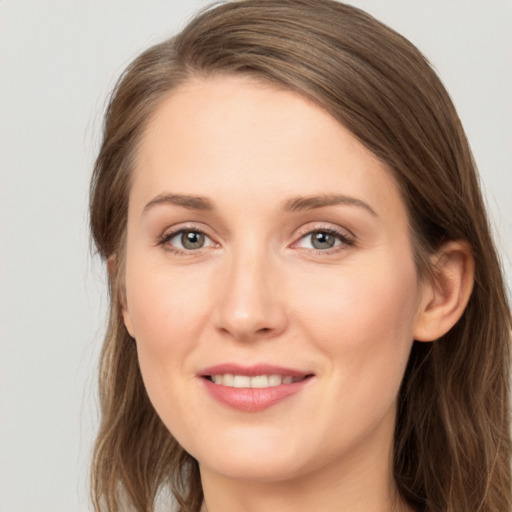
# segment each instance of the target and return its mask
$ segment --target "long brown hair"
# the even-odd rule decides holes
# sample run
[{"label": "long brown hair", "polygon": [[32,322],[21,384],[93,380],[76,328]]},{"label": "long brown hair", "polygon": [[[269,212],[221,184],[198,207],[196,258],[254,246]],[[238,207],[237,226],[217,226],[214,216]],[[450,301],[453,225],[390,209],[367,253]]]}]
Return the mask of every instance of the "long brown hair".
[{"label": "long brown hair", "polygon": [[171,490],[182,512],[198,512],[203,498],[197,462],[180,447],[155,413],[144,388],[138,364],[136,349],[122,322],[120,298],[123,292],[123,252],[132,163],[141,135],[151,115],[170,91],[193,76],[243,73],[297,92],[316,102],[344,125],[392,171],[408,209],[418,271],[422,276],[429,275],[428,256],[447,240],[465,240],[470,244],[475,261],[475,287],[461,320],[440,341],[414,344],[400,392],[394,455],[394,478],[401,498],[417,511],[440,512],[503,512],[512,510],[511,493],[509,414],[509,377],[511,317],[499,263],[491,237],[472,155],[460,122],[450,98],[428,62],[411,43],[361,10],[330,0],[246,0],[216,6],[199,13],[178,36],[146,50],[126,70],[114,90],[105,117],[103,142],[92,177],[90,204],[91,230],[100,255],[106,260],[117,259],[110,273],[110,318],[101,358],[99,385],[102,417],[92,463],[92,491],[95,510],[151,512],[158,494]]}]

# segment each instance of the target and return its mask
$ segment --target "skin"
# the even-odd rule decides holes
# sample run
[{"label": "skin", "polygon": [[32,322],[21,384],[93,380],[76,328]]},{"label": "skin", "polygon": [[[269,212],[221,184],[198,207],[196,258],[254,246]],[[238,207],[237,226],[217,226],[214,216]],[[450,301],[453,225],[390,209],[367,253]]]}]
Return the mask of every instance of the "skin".
[{"label": "skin", "polygon": [[[398,187],[389,171],[340,124],[320,108],[297,94],[243,78],[227,76],[193,80],[171,93],[158,108],[149,123],[139,149],[130,195],[126,251],[124,317],[126,328],[136,340],[141,370],[149,396],[161,419],[185,449],[199,461],[208,511],[372,511],[407,510],[396,500],[391,468],[397,394],[414,338],[433,339],[456,318],[465,302],[454,279],[435,287],[421,283],[414,264],[407,215]],[[228,362],[246,365],[263,363],[295,368],[315,375],[300,392],[261,412],[241,412],[219,403],[210,396],[198,374],[205,367]],[[286,210],[287,202],[298,197],[343,194],[350,202],[293,211]],[[464,273],[468,259],[459,244],[443,259],[454,277]],[[205,210],[161,200],[168,194],[205,197],[215,209]],[[203,247],[185,250],[181,244],[180,228],[206,233]],[[314,231],[336,230],[333,249],[315,249],[310,234]]]}]

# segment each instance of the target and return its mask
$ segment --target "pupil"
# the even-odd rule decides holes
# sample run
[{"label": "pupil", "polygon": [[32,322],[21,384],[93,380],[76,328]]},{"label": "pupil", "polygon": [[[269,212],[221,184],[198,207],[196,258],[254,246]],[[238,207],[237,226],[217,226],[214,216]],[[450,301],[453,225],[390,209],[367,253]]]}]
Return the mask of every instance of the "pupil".
[{"label": "pupil", "polygon": [[324,232],[315,232],[312,236],[312,244],[315,249],[327,249],[332,248],[335,244],[335,238],[332,234]]},{"label": "pupil", "polygon": [[191,231],[187,231],[182,234],[181,240],[182,244],[185,249],[197,249],[202,247],[204,243],[204,234],[196,232]]}]

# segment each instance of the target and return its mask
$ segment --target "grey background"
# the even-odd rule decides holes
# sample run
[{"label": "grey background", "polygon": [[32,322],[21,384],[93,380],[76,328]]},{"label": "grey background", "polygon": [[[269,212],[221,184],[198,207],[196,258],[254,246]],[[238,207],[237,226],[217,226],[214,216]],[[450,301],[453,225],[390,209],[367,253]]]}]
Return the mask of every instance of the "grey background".
[{"label": "grey background", "polygon": [[[101,117],[107,95],[124,66],[141,50],[177,30],[204,1],[108,0],[0,0],[0,512],[80,512],[90,510],[87,485],[89,456],[97,420],[96,389],[96,366],[105,320],[105,281],[101,264],[90,254],[87,227],[87,191],[92,163],[99,144]],[[508,0],[357,0],[353,1],[412,40],[434,64],[457,105],[475,154],[511,289],[512,261],[512,93],[512,2]]]}]

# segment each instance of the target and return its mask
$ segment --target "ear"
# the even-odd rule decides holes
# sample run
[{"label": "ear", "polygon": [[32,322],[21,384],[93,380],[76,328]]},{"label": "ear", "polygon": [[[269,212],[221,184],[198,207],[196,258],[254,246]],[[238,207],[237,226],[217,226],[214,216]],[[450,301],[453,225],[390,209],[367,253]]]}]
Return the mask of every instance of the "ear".
[{"label": "ear", "polygon": [[474,258],[469,244],[464,241],[450,241],[443,245],[432,258],[433,276],[430,280],[423,283],[419,310],[416,319],[414,333],[414,339],[421,341],[434,341],[448,332],[456,323],[462,315],[467,305],[473,288],[474,278]]},{"label": "ear", "polygon": [[113,254],[107,259],[107,269],[110,282],[113,283],[113,292],[117,295],[116,299],[118,300],[123,317],[124,324],[130,336],[134,339],[134,332],[130,314],[128,310],[127,304],[125,287],[123,281],[118,274],[118,262],[117,255]]}]

